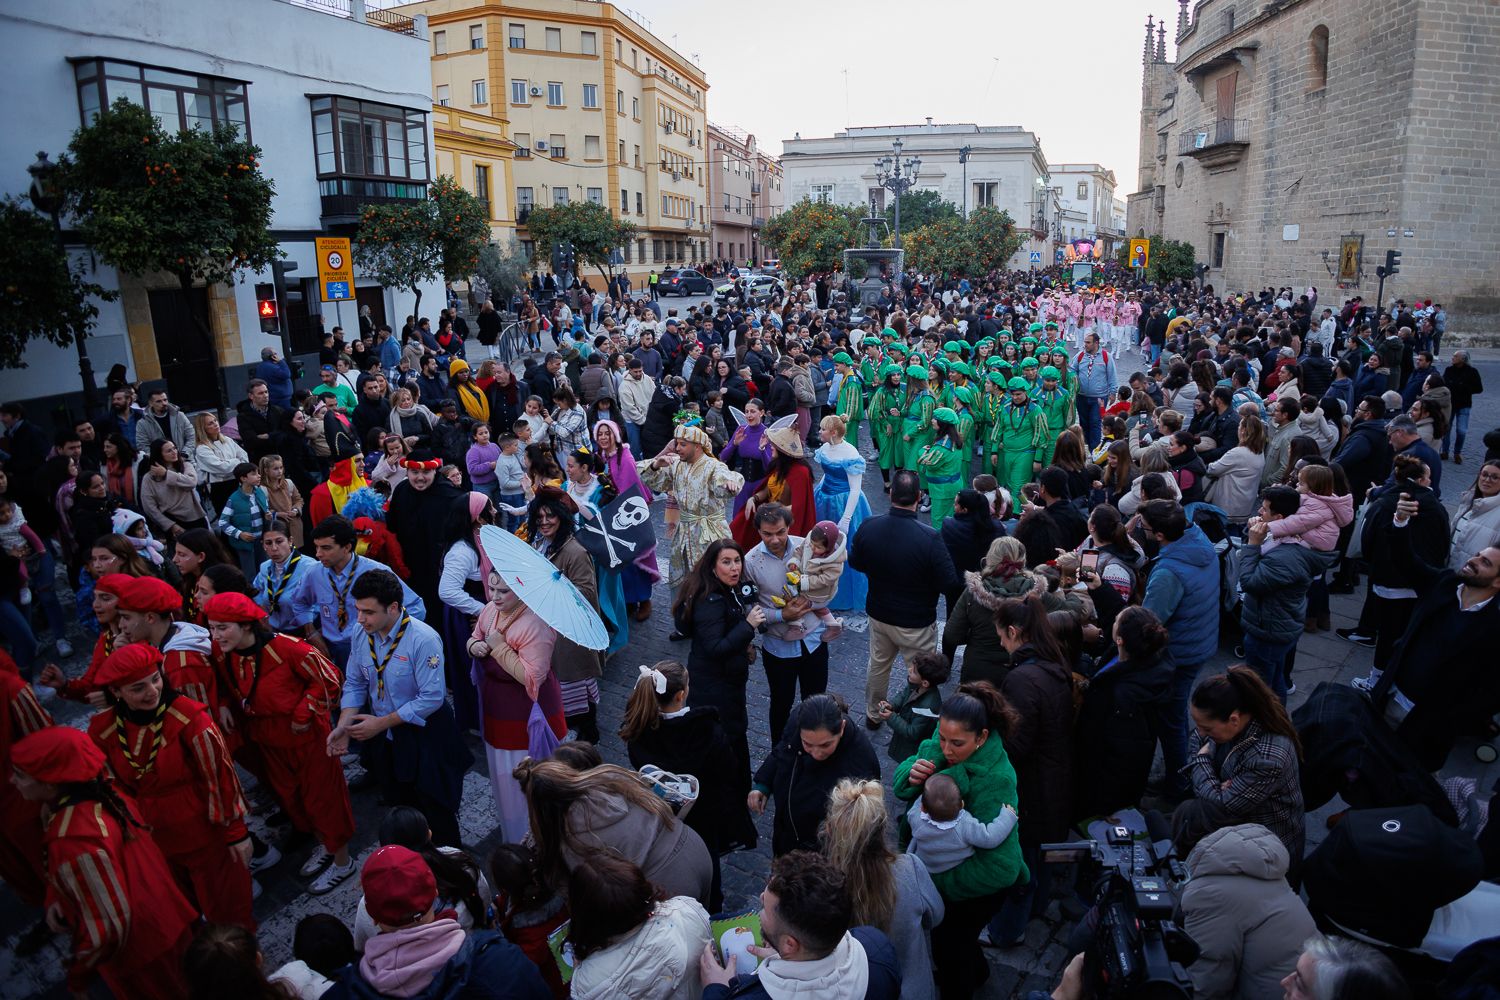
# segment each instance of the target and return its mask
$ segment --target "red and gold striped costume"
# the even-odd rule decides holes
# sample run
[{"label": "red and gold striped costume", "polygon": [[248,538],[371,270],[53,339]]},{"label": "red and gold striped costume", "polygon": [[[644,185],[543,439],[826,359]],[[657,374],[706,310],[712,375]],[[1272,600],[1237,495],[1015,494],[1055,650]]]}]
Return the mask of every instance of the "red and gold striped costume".
[{"label": "red and gold striped costume", "polygon": [[247,811],[237,775],[222,736],[203,705],[179,694],[165,709],[155,725],[139,725],[120,717],[115,707],[102,711],[90,720],[89,735],[102,750],[118,786],[132,795],[180,886],[210,922],[238,924],[254,931],[253,892],[249,871],[228,849],[248,836],[244,820]]},{"label": "red and gold striped costume", "polygon": [[23,901],[32,906],[40,906],[46,889],[41,873],[44,858],[43,831],[40,804],[23,799],[10,780],[11,768],[10,749],[17,740],[52,724],[51,716],[38,702],[30,685],[21,677],[13,660],[0,649],[0,775],[4,776],[0,789],[0,878],[13,888]]},{"label": "red and gold striped costume", "polygon": [[[178,888],[158,847],[142,828],[123,829],[117,818],[98,801],[60,799],[46,825],[47,905],[58,904],[73,936],[74,954],[66,977],[70,990],[85,992],[94,973],[101,975],[115,996],[135,1000],[178,1000],[187,994],[180,964],[197,914]],[[140,819],[133,802],[120,796],[135,821]]]}]

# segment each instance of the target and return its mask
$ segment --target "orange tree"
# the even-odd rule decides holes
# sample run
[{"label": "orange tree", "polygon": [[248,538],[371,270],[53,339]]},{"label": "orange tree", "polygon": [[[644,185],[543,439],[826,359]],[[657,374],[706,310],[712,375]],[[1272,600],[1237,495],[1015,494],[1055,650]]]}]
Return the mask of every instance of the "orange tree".
[{"label": "orange tree", "polygon": [[466,280],[476,273],[480,254],[490,241],[490,229],[483,202],[458,184],[451,175],[438,176],[426,199],[394,204],[363,206],[353,254],[360,267],[383,285],[415,294],[414,315],[420,316],[421,284],[437,280],[451,281]]},{"label": "orange tree", "polygon": [[903,236],[906,263],[922,272],[974,277],[1008,267],[1008,263],[1022,242],[1009,215],[990,206],[973,209],[967,221],[956,217],[938,218]]},{"label": "orange tree", "polygon": [[764,242],[776,248],[785,272],[799,277],[815,271],[833,271],[842,267],[844,250],[865,245],[862,223],[862,210],[856,207],[817,202],[804,198],[770,220],[764,228]]},{"label": "orange tree", "polygon": [[[221,123],[210,131],[195,128],[168,134],[149,111],[122,98],[75,132],[67,152],[60,160],[60,181],[65,197],[65,210],[82,239],[105,263],[134,276],[164,273],[175,276],[184,292],[199,282],[209,285],[230,282],[238,273],[260,271],[282,254],[271,232],[273,184],[260,170],[260,148],[244,139],[235,126]],[[212,345],[208,317],[190,307],[194,327]]]},{"label": "orange tree", "polygon": [[965,224],[967,240],[971,247],[972,261],[972,275],[984,275],[992,271],[1008,269],[1011,257],[1020,249],[1023,241],[1007,211],[998,210],[991,206],[982,206],[972,210]]},{"label": "orange tree", "polygon": [[0,369],[27,368],[24,352],[28,340],[41,339],[65,348],[73,344],[75,337],[86,338],[99,313],[92,299],[113,300],[119,294],[87,280],[82,262],[75,263],[57,244],[51,222],[14,199],[0,201],[0,290]]}]

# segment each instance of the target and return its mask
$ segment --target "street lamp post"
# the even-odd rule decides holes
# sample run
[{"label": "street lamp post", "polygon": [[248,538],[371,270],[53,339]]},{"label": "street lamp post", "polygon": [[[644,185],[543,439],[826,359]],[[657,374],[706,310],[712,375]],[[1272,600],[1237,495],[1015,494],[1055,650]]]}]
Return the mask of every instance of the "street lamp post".
[{"label": "street lamp post", "polygon": [[900,249],[900,197],[915,184],[921,163],[920,157],[910,157],[903,161],[902,157],[903,141],[899,138],[893,142],[894,156],[883,157],[875,162],[877,180],[880,186],[893,192],[895,199],[894,222],[894,246]]},{"label": "street lamp post", "polygon": [[[45,151],[38,151],[38,160],[27,168],[32,180],[28,194],[34,208],[51,219],[57,248],[67,268],[66,247],[61,227],[60,216],[63,205],[63,196],[58,177],[59,165],[50,161]],[[86,416],[97,411],[98,403],[94,374],[85,342],[87,331],[75,328],[72,332],[79,362],[79,371],[82,383]]]},{"label": "street lamp post", "polygon": [[967,219],[968,208],[967,163],[971,154],[971,146],[965,145],[958,150],[958,155],[963,171],[962,183],[963,185],[963,219]]}]

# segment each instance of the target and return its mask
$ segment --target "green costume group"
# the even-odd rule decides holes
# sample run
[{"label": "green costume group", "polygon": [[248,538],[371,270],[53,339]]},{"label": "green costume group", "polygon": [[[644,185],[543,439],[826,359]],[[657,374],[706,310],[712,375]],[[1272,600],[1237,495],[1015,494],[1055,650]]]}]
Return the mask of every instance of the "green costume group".
[{"label": "green costume group", "polygon": [[[901,468],[916,472],[931,500],[931,521],[936,528],[952,512],[954,496],[969,485],[971,458],[979,451],[979,470],[993,475],[1018,503],[1023,486],[1033,480],[1035,468],[1051,463],[1058,433],[1075,422],[1076,388],[1064,354],[1062,370],[1037,360],[1055,354],[1054,348],[1029,335],[1018,344],[1005,343],[1019,358],[1013,362],[996,353],[982,363],[951,359],[967,352],[964,345],[950,342],[942,348],[948,357],[925,362],[920,354],[869,336],[861,345],[885,350],[880,359],[867,352],[855,373],[848,355],[835,356],[835,361],[851,366],[840,389],[836,410],[849,418],[850,413],[867,414],[882,474]],[[1043,333],[1042,326],[1034,323],[1031,334]]]}]

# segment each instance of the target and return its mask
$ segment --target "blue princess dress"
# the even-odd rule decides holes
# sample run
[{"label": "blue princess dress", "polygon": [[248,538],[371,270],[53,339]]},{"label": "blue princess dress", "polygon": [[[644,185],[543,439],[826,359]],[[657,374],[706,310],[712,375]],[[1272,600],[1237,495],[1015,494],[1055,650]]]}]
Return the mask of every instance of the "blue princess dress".
[{"label": "blue princess dress", "polygon": [[[846,441],[822,445],[813,455],[824,474],[815,488],[814,497],[818,520],[826,520],[840,523],[844,534],[846,547],[864,520],[871,516],[871,507],[862,492],[862,480],[866,463],[854,446]],[[868,586],[867,577],[846,564],[830,607],[834,611],[864,612]],[[850,511],[847,526],[842,524],[846,511]]]}]

